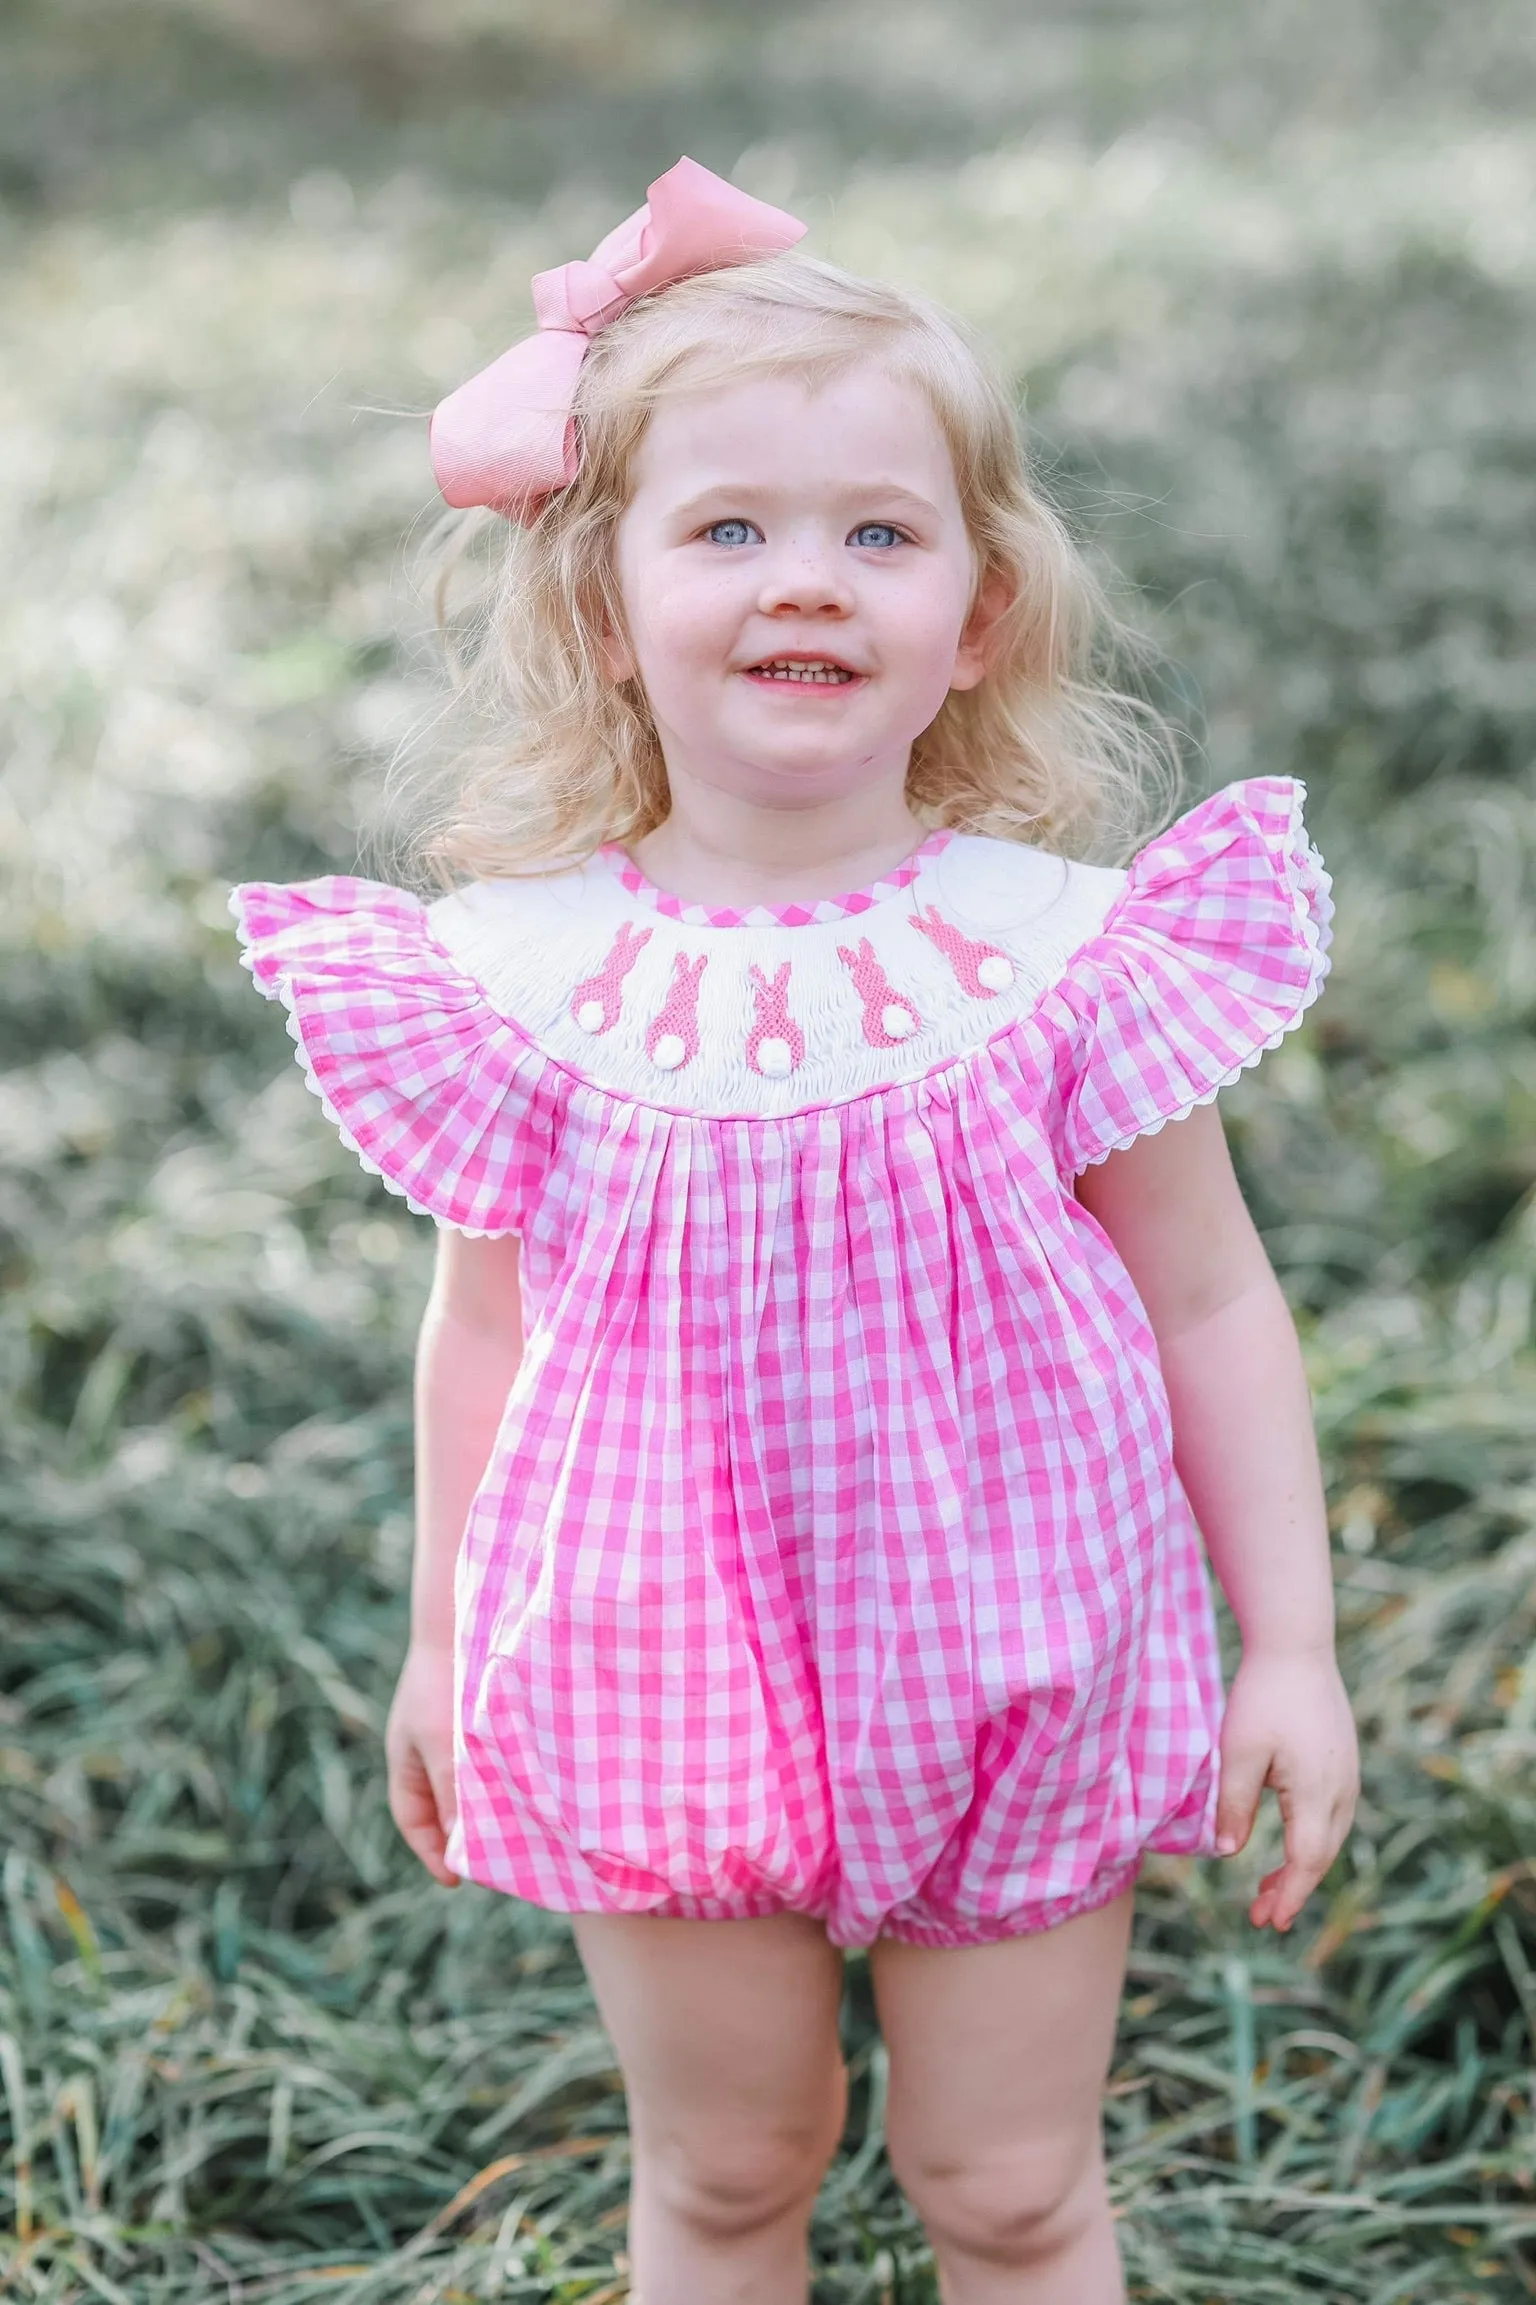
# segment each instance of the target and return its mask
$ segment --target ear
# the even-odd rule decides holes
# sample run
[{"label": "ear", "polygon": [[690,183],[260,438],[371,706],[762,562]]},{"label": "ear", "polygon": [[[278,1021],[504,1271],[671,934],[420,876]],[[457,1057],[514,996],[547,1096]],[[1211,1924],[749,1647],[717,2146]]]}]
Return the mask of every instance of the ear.
[{"label": "ear", "polygon": [[579,620],[591,637],[596,657],[607,680],[614,686],[636,678],[638,670],[631,641],[626,628],[616,580],[609,578],[593,578],[584,586],[577,606]]},{"label": "ear", "polygon": [[615,685],[637,677],[637,668],[627,634],[610,620],[605,619],[599,633],[598,643],[601,662],[608,680]]},{"label": "ear", "polygon": [[1012,587],[1000,571],[992,570],[983,580],[960,635],[950,686],[956,690],[969,690],[980,684],[990,666],[992,643],[998,623],[1012,603]]}]

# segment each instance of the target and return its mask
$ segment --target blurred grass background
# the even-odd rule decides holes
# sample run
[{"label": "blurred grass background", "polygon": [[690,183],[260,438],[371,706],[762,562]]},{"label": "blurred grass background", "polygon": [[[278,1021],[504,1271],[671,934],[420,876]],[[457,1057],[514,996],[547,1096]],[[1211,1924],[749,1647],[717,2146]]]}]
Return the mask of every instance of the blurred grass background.
[{"label": "blurred grass background", "polygon": [[[407,1362],[432,1242],[334,1143],[232,953],[226,884],[352,866],[385,759],[433,694],[401,548],[431,498],[421,417],[525,325],[530,271],[585,251],[681,150],[808,216],[819,251],[938,291],[994,333],[1025,388],[1037,446],[1098,551],[1143,589],[1202,786],[1260,770],[1302,774],[1340,901],[1335,977],[1309,1025],[1224,1101],[1247,1187],[1302,1324],[1327,1456],[1348,1667],[1368,1748],[1358,1835],[1290,1941],[1255,1936],[1242,1912],[1274,1833],[1231,1868],[1154,1866],[1144,1894],[1109,2121],[1134,2295],[1195,2305],[1318,2297],[1390,2305],[1536,2296],[1536,1352],[1536,951],[1532,512],[1536,512],[1536,21],[1511,0],[1453,12],[1420,0],[945,1],[760,8],[719,0],[9,0],[0,23],[0,509],[3,550],[0,992],[0,1805],[3,2289],[24,2300],[615,2300],[622,2296],[623,2102],[561,1926],[481,1891],[438,1892],[399,1847],[385,1809],[378,1733],[402,1642],[409,1543]],[[857,1961],[847,2005],[855,2111],[816,2229],[821,2301],[929,2300],[930,2272],[879,2158],[882,2069]]]}]

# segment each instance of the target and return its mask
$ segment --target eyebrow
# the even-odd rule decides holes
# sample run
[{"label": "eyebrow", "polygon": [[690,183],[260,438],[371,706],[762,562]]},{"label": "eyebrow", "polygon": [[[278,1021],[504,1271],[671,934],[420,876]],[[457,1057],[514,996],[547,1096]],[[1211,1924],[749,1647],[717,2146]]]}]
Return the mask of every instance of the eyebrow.
[{"label": "eyebrow", "polygon": [[[851,506],[876,501],[893,508],[904,506],[936,520],[941,517],[938,508],[929,499],[900,483],[879,478],[846,485],[837,492],[840,499]],[[710,484],[673,508],[673,517],[688,517],[719,500],[750,507],[772,499],[778,492],[768,487],[722,480]]]}]

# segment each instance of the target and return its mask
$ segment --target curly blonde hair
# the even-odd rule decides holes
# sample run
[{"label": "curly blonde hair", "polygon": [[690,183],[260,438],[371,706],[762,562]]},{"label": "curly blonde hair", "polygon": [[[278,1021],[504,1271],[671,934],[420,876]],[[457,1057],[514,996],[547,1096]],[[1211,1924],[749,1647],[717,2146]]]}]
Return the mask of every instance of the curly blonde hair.
[{"label": "curly blonde hair", "polygon": [[[991,578],[1008,603],[989,634],[987,674],[975,689],[953,692],[911,748],[906,801],[921,822],[1087,854],[1118,854],[1166,811],[1178,779],[1172,734],[1149,704],[1116,688],[1107,668],[1134,643],[1029,467],[1012,399],[992,364],[956,320],[928,301],[795,252],[689,278],[639,300],[595,337],[580,373],[574,409],[580,457],[578,476],[522,528],[488,515],[448,516],[428,536],[425,567],[454,677],[454,697],[434,724],[437,741],[395,761],[387,787],[406,862],[442,885],[579,864],[603,843],[636,841],[666,819],[670,803],[665,761],[641,684],[606,671],[602,635],[625,629],[612,552],[637,450],[655,407],[667,397],[788,373],[815,385],[869,358],[927,397],[949,446],[975,562],[974,598]],[[467,609],[454,596],[465,575],[478,576]]]}]

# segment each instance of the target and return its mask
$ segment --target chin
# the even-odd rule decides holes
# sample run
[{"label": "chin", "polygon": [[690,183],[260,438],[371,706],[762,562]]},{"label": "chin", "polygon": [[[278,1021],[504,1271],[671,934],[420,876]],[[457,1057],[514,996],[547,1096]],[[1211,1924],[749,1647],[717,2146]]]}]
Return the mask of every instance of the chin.
[{"label": "chin", "polygon": [[899,745],[900,740],[845,725],[835,728],[829,725],[795,731],[756,732],[738,748],[738,758],[749,759],[765,770],[835,771],[853,761],[885,757]]}]

